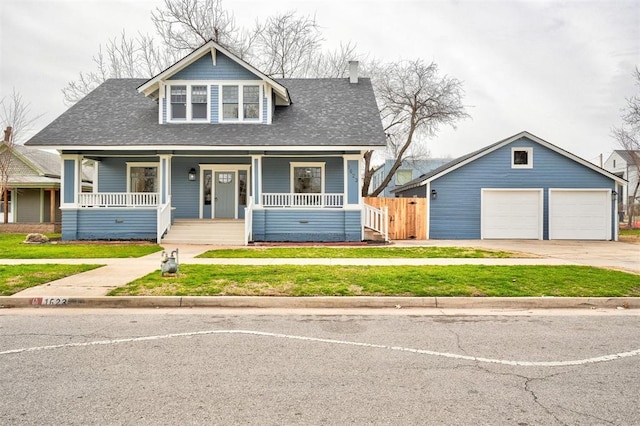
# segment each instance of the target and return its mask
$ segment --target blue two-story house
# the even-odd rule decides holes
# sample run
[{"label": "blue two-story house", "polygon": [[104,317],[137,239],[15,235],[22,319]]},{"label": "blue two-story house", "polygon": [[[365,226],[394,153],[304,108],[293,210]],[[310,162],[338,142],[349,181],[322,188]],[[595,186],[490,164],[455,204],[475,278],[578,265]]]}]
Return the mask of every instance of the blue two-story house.
[{"label": "blue two-story house", "polygon": [[[365,151],[384,147],[385,139],[370,79],[358,78],[356,65],[347,79],[272,79],[215,42],[210,41],[151,79],[111,79],[99,86],[31,139],[26,145],[57,149],[62,157],[61,207],[63,239],[163,239],[175,224],[186,221],[195,227],[199,242],[217,243],[223,230],[239,224],[244,242],[253,241],[359,241],[363,238],[365,206],[360,195],[362,158]],[[80,174],[83,163],[88,161],[95,164],[94,192],[82,192]],[[197,228],[198,223],[223,223],[223,228]]]}]

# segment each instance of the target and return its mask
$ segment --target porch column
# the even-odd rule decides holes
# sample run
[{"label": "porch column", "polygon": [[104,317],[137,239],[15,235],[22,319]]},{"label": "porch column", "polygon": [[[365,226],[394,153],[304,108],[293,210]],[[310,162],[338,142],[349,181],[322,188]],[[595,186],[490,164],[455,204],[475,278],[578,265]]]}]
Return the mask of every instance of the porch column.
[{"label": "porch column", "polygon": [[171,195],[171,163],[172,155],[160,155],[159,158],[160,167],[159,168],[159,181],[160,203],[163,205],[167,203]]},{"label": "porch column", "polygon": [[56,204],[55,202],[56,198],[55,193],[56,195],[56,190],[57,189],[54,188],[50,189],[50,221],[51,223],[55,223],[56,215]]},{"label": "porch column", "polygon": [[344,203],[345,207],[356,206],[361,205],[361,193],[360,189],[361,185],[360,177],[362,174],[360,169],[361,167],[361,155],[346,155],[343,157],[344,161],[344,190],[345,198]]},{"label": "porch column", "polygon": [[82,156],[78,155],[73,155],[63,154],[61,156],[62,162],[61,185],[61,206],[71,207],[77,205],[78,199],[78,193],[81,192],[81,186]]},{"label": "porch column", "polygon": [[253,182],[252,189],[253,205],[261,205],[261,195],[262,189],[261,185],[262,179],[262,155],[251,155],[252,167],[252,180]]}]

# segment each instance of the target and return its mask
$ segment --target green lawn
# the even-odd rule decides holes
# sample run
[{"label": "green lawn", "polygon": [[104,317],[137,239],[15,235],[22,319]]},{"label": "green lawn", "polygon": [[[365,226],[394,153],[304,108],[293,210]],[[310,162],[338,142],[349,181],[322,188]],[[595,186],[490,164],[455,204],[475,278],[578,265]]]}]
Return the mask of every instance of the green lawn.
[{"label": "green lawn", "polygon": [[179,277],[161,277],[160,272],[152,273],[125,286],[112,291],[109,295],[205,296],[209,295],[286,296],[510,296],[606,297],[640,296],[640,276],[620,272],[584,266],[483,266],[468,265],[454,266],[310,266],[288,265],[265,266],[211,265],[181,265]]},{"label": "green lawn", "polygon": [[242,249],[217,249],[208,251],[198,256],[202,258],[501,258],[520,257],[510,252],[461,247],[430,247],[303,247],[262,247]]},{"label": "green lawn", "polygon": [[[55,242],[44,244],[23,244],[27,234],[0,234],[0,258],[9,259],[53,259],[76,258],[119,258],[138,257],[153,253],[162,249],[159,245],[150,243],[90,243],[92,244]],[[50,237],[60,237],[55,235]]]},{"label": "green lawn", "polygon": [[39,285],[65,277],[100,267],[102,265],[92,265],[88,264],[78,265],[54,264],[32,264],[30,265],[0,265],[0,296],[9,296],[28,288]]}]

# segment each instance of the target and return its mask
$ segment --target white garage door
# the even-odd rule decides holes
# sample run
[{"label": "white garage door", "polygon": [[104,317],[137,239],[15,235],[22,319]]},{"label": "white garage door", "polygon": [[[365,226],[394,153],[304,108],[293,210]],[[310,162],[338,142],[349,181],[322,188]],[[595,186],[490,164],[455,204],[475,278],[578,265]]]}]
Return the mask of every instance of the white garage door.
[{"label": "white garage door", "polygon": [[543,194],[542,189],[520,189],[508,190],[482,189],[482,212],[481,216],[482,228],[482,239],[542,239],[542,204]]},{"label": "white garage door", "polygon": [[611,240],[611,194],[609,190],[571,190],[549,189],[549,239],[562,239]]}]

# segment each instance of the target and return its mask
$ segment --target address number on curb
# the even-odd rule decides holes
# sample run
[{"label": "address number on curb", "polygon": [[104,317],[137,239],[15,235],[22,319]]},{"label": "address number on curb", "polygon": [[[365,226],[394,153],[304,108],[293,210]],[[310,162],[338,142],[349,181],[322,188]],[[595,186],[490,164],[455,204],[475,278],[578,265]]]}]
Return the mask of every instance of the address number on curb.
[{"label": "address number on curb", "polygon": [[31,301],[31,305],[35,306],[46,305],[54,305],[52,306],[66,305],[70,302],[68,298],[33,298]]}]

